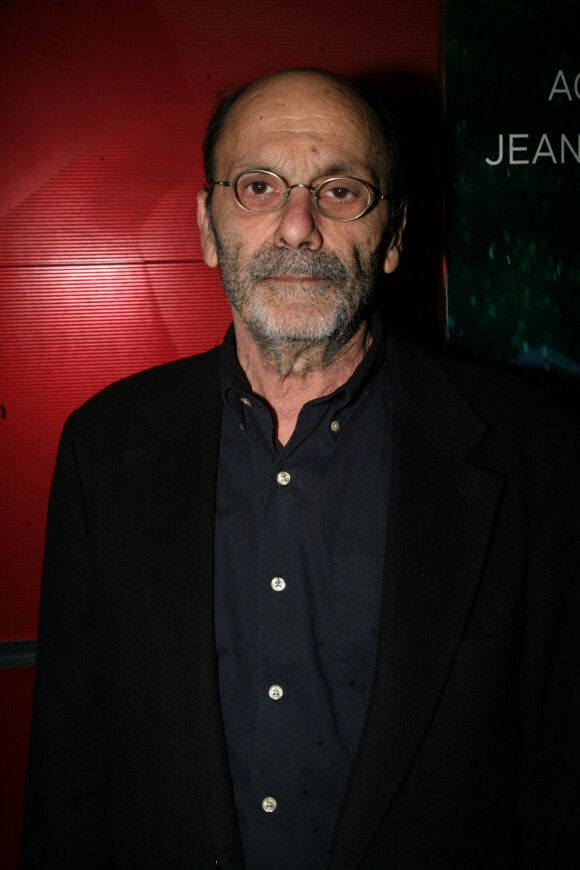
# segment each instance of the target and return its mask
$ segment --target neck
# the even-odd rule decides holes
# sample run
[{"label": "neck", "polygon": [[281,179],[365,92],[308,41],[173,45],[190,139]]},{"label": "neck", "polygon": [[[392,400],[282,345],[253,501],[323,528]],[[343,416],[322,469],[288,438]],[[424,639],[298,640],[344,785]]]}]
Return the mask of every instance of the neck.
[{"label": "neck", "polygon": [[329,343],[318,343],[280,342],[276,346],[265,349],[256,343],[235,311],[233,313],[238,359],[253,393],[266,401],[271,410],[277,439],[284,446],[294,430],[299,413],[304,404],[314,399],[330,394],[348,380],[362,359],[372,341],[366,320],[362,321],[355,332],[340,349],[332,348]]}]

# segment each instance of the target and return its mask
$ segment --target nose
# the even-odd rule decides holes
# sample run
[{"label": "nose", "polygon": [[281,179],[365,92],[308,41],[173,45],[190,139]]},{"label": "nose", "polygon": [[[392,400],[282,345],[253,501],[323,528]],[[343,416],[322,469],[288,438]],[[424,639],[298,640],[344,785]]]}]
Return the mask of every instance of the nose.
[{"label": "nose", "polygon": [[323,240],[317,221],[319,216],[311,197],[310,189],[303,185],[293,185],[286,202],[281,210],[279,221],[274,234],[274,241],[277,246],[296,250],[306,248],[313,250],[317,250],[322,246]]}]

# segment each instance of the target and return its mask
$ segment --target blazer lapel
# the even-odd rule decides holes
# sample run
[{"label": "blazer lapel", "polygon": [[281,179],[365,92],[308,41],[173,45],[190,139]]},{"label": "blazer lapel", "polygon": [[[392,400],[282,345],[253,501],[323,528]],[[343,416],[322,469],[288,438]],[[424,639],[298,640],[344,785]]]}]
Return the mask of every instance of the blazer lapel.
[{"label": "blazer lapel", "polygon": [[329,869],[342,870],[358,867],[408,773],[439,702],[479,584],[503,481],[500,475],[470,463],[467,458],[484,437],[488,428],[468,407],[439,364],[391,341],[388,349],[394,405],[392,468],[384,586],[375,677],[366,722],[335,831]]},{"label": "blazer lapel", "polygon": [[178,729],[192,773],[192,786],[199,790],[200,804],[207,812],[207,826],[227,866],[241,866],[241,851],[220,705],[214,625],[214,535],[216,483],[221,417],[221,400],[216,366],[208,381],[199,379],[178,395],[150,406],[147,411],[157,431],[157,438],[145,447],[126,452],[125,457],[144,594],[148,602],[155,644],[162,661],[168,689],[173,701]]}]

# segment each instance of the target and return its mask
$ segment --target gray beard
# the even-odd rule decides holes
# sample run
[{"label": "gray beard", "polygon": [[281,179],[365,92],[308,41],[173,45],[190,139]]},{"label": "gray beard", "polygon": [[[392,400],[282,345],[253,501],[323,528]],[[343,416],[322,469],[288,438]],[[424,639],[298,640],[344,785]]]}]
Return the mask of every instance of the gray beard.
[{"label": "gray beard", "polygon": [[[274,248],[257,252],[250,265],[247,278],[241,278],[238,266],[241,246],[232,251],[225,251],[216,234],[218,257],[223,287],[229,302],[238,313],[250,335],[266,355],[274,361],[279,372],[291,369],[299,357],[315,355],[317,364],[327,366],[354,334],[364,316],[380,270],[380,255],[378,250],[364,263],[356,247],[353,254],[355,266],[349,270],[336,255],[324,252],[296,251]],[[302,330],[291,329],[282,323],[277,323],[265,312],[264,297],[267,293],[264,283],[280,274],[299,277],[304,276],[321,279],[321,283],[313,284],[310,291],[313,303],[333,297],[333,306],[324,318],[311,318]],[[283,292],[288,301],[293,301],[292,285],[288,285]],[[262,294],[256,294],[253,289],[262,284]]]}]

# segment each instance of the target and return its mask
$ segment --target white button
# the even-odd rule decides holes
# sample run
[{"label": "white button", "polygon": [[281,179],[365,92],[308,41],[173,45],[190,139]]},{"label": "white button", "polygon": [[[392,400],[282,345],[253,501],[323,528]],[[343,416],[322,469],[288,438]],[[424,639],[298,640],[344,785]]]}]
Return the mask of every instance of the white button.
[{"label": "white button", "polygon": [[262,807],[265,812],[270,813],[274,812],[277,807],[277,801],[272,796],[268,796],[263,799],[262,803]]},{"label": "white button", "polygon": [[281,577],[274,577],[271,581],[271,587],[274,591],[279,592],[283,591],[286,585],[285,580]]},{"label": "white button", "polygon": [[283,695],[283,690],[281,686],[275,684],[270,687],[268,692],[271,699],[276,701],[280,699]]},{"label": "white button", "polygon": [[291,478],[289,473],[285,471],[280,471],[276,477],[277,483],[285,487],[289,483]]},{"label": "white button", "polygon": [[340,422],[337,420],[333,420],[330,425],[331,431],[335,432],[339,431],[340,427]]},{"label": "white button", "polygon": [[247,398],[242,396],[240,400],[244,404],[248,407],[252,407],[252,402],[248,399]]}]

